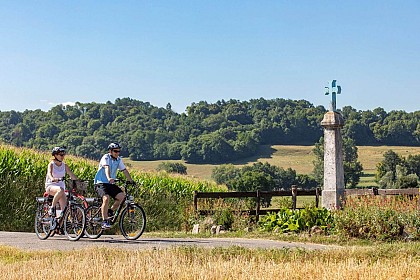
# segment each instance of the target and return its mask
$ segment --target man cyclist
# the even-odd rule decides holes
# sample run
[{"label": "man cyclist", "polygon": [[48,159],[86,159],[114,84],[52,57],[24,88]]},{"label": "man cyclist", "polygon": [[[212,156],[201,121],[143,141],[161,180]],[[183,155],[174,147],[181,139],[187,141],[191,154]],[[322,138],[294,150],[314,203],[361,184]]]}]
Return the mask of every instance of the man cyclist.
[{"label": "man cyclist", "polygon": [[[102,196],[102,203],[101,210],[103,221],[101,225],[102,229],[109,229],[111,226],[109,222],[109,216],[113,216],[113,211],[116,210],[125,197],[124,193],[122,191],[115,183],[116,176],[118,170],[122,171],[128,181],[132,181],[132,179],[120,156],[121,146],[117,143],[114,142],[108,145],[108,153],[103,156],[100,161],[98,170],[95,176],[94,182],[96,191],[101,198]],[[114,202],[110,209],[109,208],[110,197],[114,198]]]}]

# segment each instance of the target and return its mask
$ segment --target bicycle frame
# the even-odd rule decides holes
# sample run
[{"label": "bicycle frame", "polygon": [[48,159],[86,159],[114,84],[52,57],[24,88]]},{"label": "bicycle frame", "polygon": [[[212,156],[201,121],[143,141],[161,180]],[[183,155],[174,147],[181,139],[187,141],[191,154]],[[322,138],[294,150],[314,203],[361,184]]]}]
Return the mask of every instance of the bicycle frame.
[{"label": "bicycle frame", "polygon": [[[119,221],[119,227],[123,236],[129,240],[134,240],[140,237],[143,232],[144,232],[146,224],[146,217],[143,208],[135,202],[133,197],[128,190],[127,187],[128,182],[117,186],[123,190],[124,197],[115,211],[114,216],[109,219],[111,226]],[[103,231],[101,227],[102,219],[101,207],[97,205],[91,205],[87,210],[87,217],[88,221],[85,233],[88,237],[94,239],[98,238],[102,235]],[[100,199],[101,203],[104,201]]]},{"label": "bicycle frame", "polygon": [[[123,200],[122,200],[114,214],[113,218],[109,220],[112,226],[116,221],[117,221],[120,216],[120,212],[121,213],[123,208],[128,204],[134,204],[134,200],[133,196],[128,193],[126,183],[125,184],[119,185],[117,186],[121,188],[122,188],[123,192],[125,195]],[[120,180],[116,180],[117,183]]]}]

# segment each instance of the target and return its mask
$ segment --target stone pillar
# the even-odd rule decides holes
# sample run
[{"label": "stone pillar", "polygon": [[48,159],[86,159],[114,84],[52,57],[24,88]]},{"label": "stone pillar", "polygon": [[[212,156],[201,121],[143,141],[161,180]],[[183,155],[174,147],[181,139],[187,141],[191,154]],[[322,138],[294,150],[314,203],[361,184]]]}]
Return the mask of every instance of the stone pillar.
[{"label": "stone pillar", "polygon": [[343,144],[341,132],[341,129],[344,125],[344,120],[339,112],[330,111],[325,114],[321,124],[324,128],[324,184],[322,194],[322,206],[328,209],[337,209],[342,208],[342,203],[344,199],[344,177],[343,154]]}]

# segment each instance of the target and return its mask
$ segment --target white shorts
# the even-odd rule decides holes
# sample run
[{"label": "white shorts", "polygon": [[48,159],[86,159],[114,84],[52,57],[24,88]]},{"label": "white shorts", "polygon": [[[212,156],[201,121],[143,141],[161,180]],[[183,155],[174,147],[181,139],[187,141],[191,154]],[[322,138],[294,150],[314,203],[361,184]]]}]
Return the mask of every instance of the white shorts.
[{"label": "white shorts", "polygon": [[63,184],[59,184],[63,182],[58,182],[60,183],[49,184],[47,185],[45,190],[46,190],[47,193],[50,193],[51,188],[55,187],[59,187],[64,190],[65,190],[65,185]]}]

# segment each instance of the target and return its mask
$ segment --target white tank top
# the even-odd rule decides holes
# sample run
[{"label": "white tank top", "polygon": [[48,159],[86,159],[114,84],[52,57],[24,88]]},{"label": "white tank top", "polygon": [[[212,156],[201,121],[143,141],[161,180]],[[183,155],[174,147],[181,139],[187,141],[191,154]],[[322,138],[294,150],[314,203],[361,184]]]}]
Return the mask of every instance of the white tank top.
[{"label": "white tank top", "polygon": [[[63,161],[61,166],[56,165],[54,161],[52,163],[52,174],[54,178],[61,178],[65,177],[66,173],[65,163]],[[65,189],[65,182],[63,181],[56,182],[52,182],[47,173],[45,184],[46,189],[47,188],[50,186],[58,186],[63,189]]]}]

